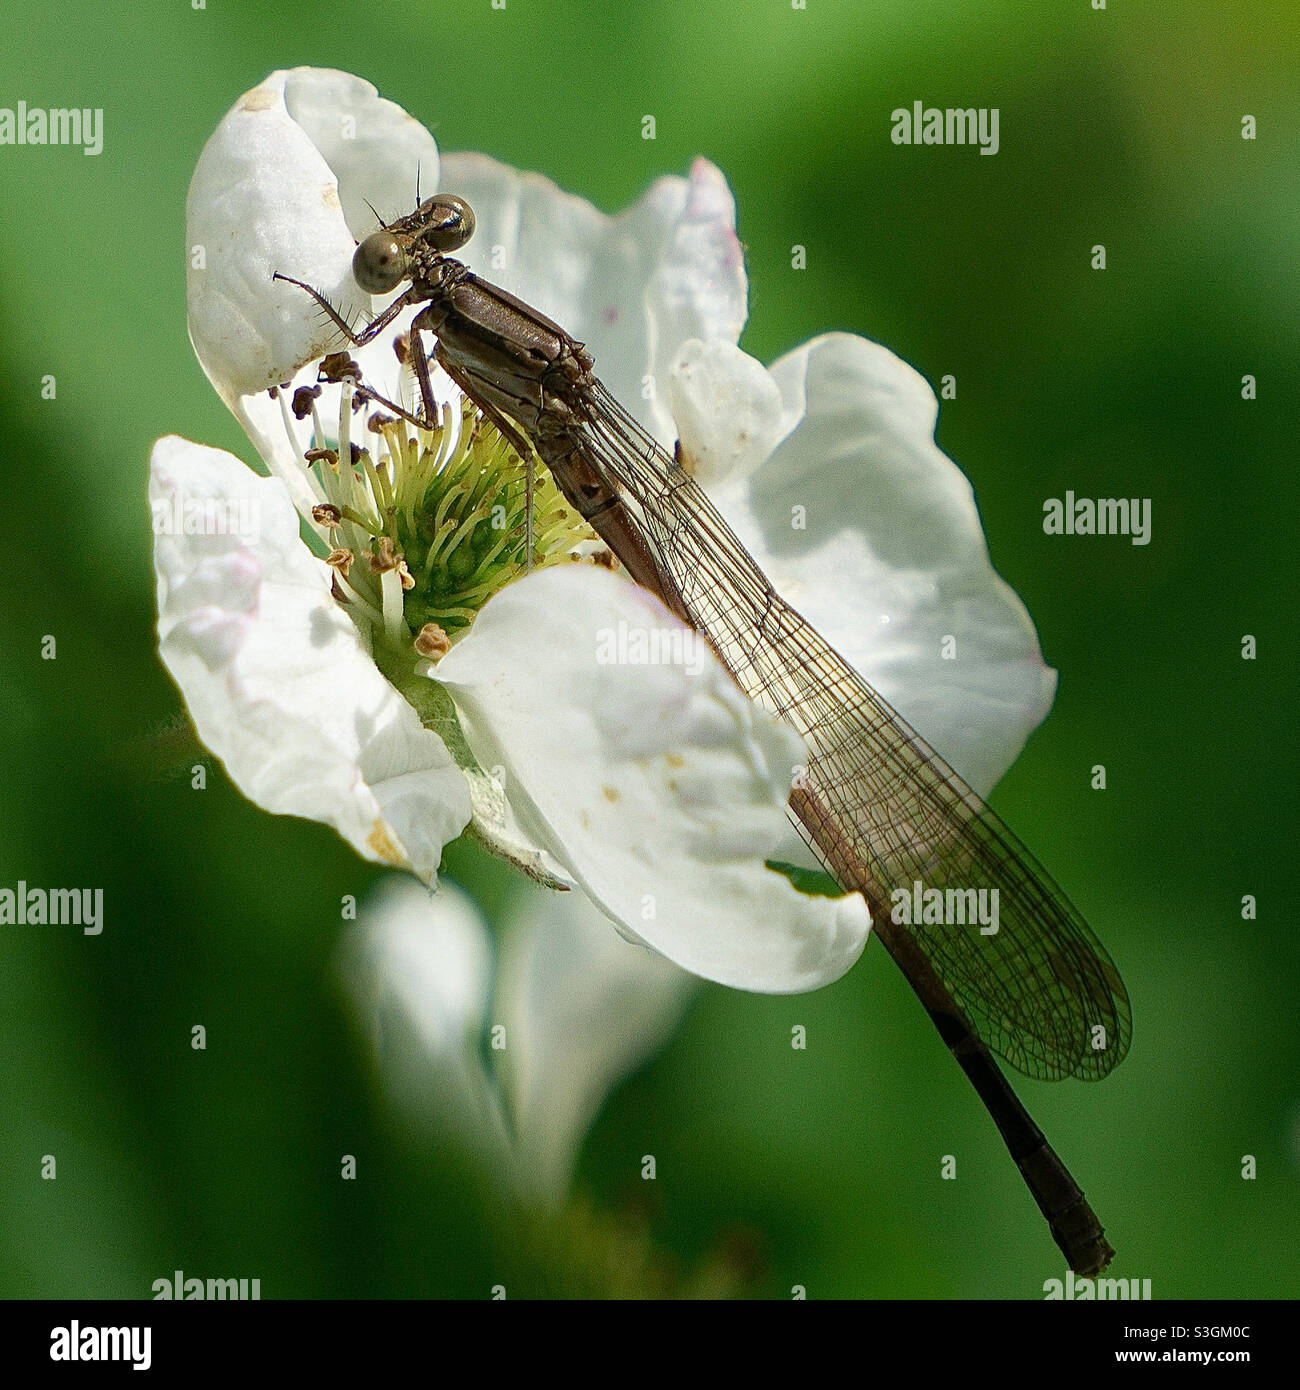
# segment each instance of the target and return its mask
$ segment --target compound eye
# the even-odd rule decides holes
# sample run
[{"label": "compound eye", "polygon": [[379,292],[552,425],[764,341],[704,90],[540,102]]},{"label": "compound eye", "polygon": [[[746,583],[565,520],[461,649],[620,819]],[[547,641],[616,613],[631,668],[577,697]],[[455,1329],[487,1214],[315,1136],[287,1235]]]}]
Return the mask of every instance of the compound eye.
[{"label": "compound eye", "polygon": [[358,245],[352,261],[353,275],[359,287],[367,293],[375,295],[388,293],[407,277],[406,255],[391,232],[379,231],[370,235]]},{"label": "compound eye", "polygon": [[475,230],[475,218],[472,208],[464,199],[452,194],[438,194],[425,204],[425,228],[421,235],[423,239],[438,252],[450,252],[460,249],[471,239]]}]

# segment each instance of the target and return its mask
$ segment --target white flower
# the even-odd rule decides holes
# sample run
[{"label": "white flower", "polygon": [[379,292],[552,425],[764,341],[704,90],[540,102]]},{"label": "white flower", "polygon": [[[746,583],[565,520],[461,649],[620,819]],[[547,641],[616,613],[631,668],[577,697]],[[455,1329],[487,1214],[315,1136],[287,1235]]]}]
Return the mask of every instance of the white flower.
[{"label": "white flower", "polygon": [[[701,479],[778,587],[975,785],[988,789],[1050,705],[1052,683],[1024,608],[990,567],[969,485],[933,442],[935,399],[921,378],[881,347],[844,334],[817,340],[766,370],[734,346],[745,318],[745,278],[730,195],[718,170],[698,160],[687,179],[661,179],[631,210],[609,218],[544,181],[471,154],[441,158],[425,130],[356,77],[305,68],[274,75],[238,103],[203,150],[188,199],[190,335],[209,377],[250,434],[273,479],[258,480],[232,457],[172,438],[155,446],[151,494],[158,516],[179,516],[181,496],[257,502],[258,532],[194,535],[164,527],[158,543],[161,649],[203,736],[244,791],[265,807],[334,823],[362,854],[433,877],[443,844],[465,827],[543,881],[576,885],[629,936],[714,981],[771,992],[811,989],[840,976],[861,953],[870,922],[862,899],[804,897],[764,861],[795,856],[784,807],[803,741],[742,698],[708,650],[651,667],[601,659],[610,632],[656,630],[687,651],[691,636],[650,597],[600,566],[569,561],[591,549],[550,481],[539,479],[537,568],[523,575],[520,466],[472,418],[439,372],[442,427],[412,444],[408,426],[353,416],[353,383],[327,384],[308,402],[294,391],[318,381],[314,361],[337,344],[310,296],[270,278],[277,271],[317,286],[344,314],[364,322],[375,309],[348,276],[354,240],[402,211],[439,186],[468,198],[479,227],[462,258],[587,341],[603,381],[669,448],[679,436]],[[390,400],[412,398],[388,332],[355,354],[366,384]],[[429,617],[454,645],[431,671],[410,643]],[[299,517],[333,559],[333,569],[293,539]],[[493,510],[511,520],[499,545],[485,528]]]},{"label": "white flower", "polygon": [[564,1197],[579,1146],[608,1093],[665,1043],[676,1025],[695,981],[653,952],[619,939],[603,916],[580,897],[528,888],[506,908],[500,959],[495,960],[491,935],[468,896],[445,884],[432,897],[413,882],[390,877],[383,882],[344,942],[342,969],[361,1023],[367,1030],[386,1089],[422,1124],[434,1124],[516,1192],[547,1203]]}]

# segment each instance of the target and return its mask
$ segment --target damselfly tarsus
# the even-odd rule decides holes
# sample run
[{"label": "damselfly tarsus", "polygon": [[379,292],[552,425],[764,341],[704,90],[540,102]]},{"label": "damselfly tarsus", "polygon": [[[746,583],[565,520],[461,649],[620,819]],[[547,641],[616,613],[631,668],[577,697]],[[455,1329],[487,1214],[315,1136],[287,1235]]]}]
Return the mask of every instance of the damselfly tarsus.
[{"label": "damselfly tarsus", "polygon": [[[460,198],[439,194],[362,241],[352,267],[359,288],[374,295],[408,287],[358,334],[317,291],[300,281],[351,344],[364,345],[412,306],[411,356],[428,422],[437,418],[428,357],[419,344],[425,331],[437,339],[431,357],[527,460],[536,452],[571,503],[599,534],[634,579],[705,637],[745,694],[795,727],[808,744],[808,764],[790,796],[790,814],[824,865],[843,887],[865,895],[878,934],[986,1105],[1071,1267],[1082,1276],[1102,1271],[1114,1253],[1083,1194],[998,1069],[989,1049],[1030,1077],[1098,1079],[1111,1071],[1127,1050],[1131,1027],[1128,997],[1113,963],[1084,920],[1017,837],[941,757],[781,598],[690,474],[686,459],[669,456],[597,379],[591,355],[559,325],[451,257],[474,234],[473,212]],[[999,891],[1000,930],[989,936],[963,924],[903,925],[893,921],[891,891],[915,885]]]}]

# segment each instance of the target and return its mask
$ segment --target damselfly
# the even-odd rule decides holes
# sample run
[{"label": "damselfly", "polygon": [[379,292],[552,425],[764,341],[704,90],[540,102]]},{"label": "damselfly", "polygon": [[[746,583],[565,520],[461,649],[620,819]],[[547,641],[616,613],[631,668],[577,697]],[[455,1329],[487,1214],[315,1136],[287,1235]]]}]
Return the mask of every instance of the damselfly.
[{"label": "damselfly", "polygon": [[[474,214],[462,198],[439,194],[361,241],[352,264],[359,288],[377,296],[408,287],[359,333],[314,288],[281,275],[313,296],[350,344],[369,343],[407,308],[418,307],[410,326],[410,352],[426,422],[438,419],[423,332],[437,338],[431,357],[527,461],[536,452],[569,500],[635,579],[705,638],[749,698],[792,724],[807,743],[809,763],[790,796],[789,813],[821,861],[844,889],[864,894],[880,937],[984,1102],[1071,1267],[1082,1276],[1102,1271],[1114,1253],[1084,1195],[999,1071],[991,1051],[1030,1077],[1098,1079],[1110,1072],[1127,1050],[1132,1025],[1127,994],[1114,964],[1081,916],[1017,837],[966,783],[778,594],[692,476],[680,450],[671,458],[595,377],[592,356],[559,325],[451,257],[474,233]],[[891,891],[917,884],[999,893],[1001,923],[995,936],[953,924],[900,925],[891,914]]]}]

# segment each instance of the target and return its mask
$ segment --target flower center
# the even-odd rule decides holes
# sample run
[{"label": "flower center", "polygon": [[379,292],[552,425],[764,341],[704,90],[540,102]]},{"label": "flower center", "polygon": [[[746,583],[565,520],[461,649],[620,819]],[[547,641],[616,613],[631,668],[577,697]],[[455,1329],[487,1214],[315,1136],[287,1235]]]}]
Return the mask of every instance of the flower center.
[{"label": "flower center", "polygon": [[[338,383],[339,401],[336,442],[329,442],[317,412],[322,386],[300,387],[290,402],[279,392],[286,429],[300,448],[290,415],[312,418],[313,446],[303,455],[324,499],[312,509],[312,519],[329,547],[327,561],[335,571],[335,593],[357,619],[371,628],[374,642],[435,658],[467,631],[479,609],[505,585],[529,570],[578,558],[596,539],[535,457],[525,461],[465,397],[441,407],[439,419],[428,428],[377,409],[361,421],[361,407],[372,399],[358,384],[360,369],[348,359],[325,359],[321,380]],[[531,499],[532,554],[526,553]]]}]

